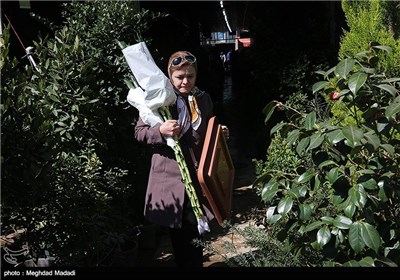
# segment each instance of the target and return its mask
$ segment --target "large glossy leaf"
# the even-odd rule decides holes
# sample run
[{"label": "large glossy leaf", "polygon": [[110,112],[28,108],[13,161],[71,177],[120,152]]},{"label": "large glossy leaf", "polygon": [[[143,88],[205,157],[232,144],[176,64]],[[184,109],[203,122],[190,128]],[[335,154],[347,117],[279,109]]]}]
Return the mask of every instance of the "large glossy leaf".
[{"label": "large glossy leaf", "polygon": [[312,90],[314,94],[315,93],[321,90],[322,89],[324,89],[329,83],[326,81],[320,81],[316,83],[312,86]]},{"label": "large glossy leaf", "polygon": [[378,121],[376,125],[377,125],[377,131],[380,133],[385,133],[385,131],[388,131],[390,127],[389,123],[387,119],[382,119],[378,120]]},{"label": "large glossy leaf", "polygon": [[352,203],[356,205],[359,209],[361,209],[365,206],[367,199],[367,195],[364,188],[362,186],[358,185],[358,186],[350,188],[348,192],[350,198]]},{"label": "large glossy leaf", "polygon": [[271,219],[274,214],[276,207],[277,206],[272,206],[268,208],[266,212],[266,216],[267,220]]},{"label": "large glossy leaf", "polygon": [[297,146],[296,147],[296,152],[300,155],[302,155],[306,149],[306,148],[309,144],[310,138],[308,137],[304,137],[306,138],[301,139]]},{"label": "large glossy leaf", "polygon": [[352,220],[344,216],[337,216],[332,224],[338,228],[343,229],[349,229],[352,223]]},{"label": "large glossy leaf", "polygon": [[394,267],[398,268],[398,265],[390,259],[385,257],[381,256],[378,255],[375,262],[379,262],[383,264],[388,267]]},{"label": "large glossy leaf", "polygon": [[286,215],[291,209],[293,205],[293,199],[289,197],[284,197],[279,203],[277,209],[278,213],[283,214],[281,215]]},{"label": "large glossy leaf", "polygon": [[308,114],[307,115],[305,119],[305,124],[304,126],[306,130],[312,130],[314,127],[316,120],[316,112],[314,111]]},{"label": "large glossy leaf", "polygon": [[301,204],[299,207],[300,212],[299,217],[302,220],[307,220],[311,217],[312,211],[312,209],[311,205],[307,204]]},{"label": "large glossy leaf", "polygon": [[395,150],[393,146],[389,144],[382,144],[381,147],[385,150],[391,155],[394,155],[395,154]]},{"label": "large glossy leaf", "polygon": [[343,210],[345,215],[350,218],[354,215],[356,208],[355,204],[349,199],[348,200],[346,204],[345,203],[345,208]]},{"label": "large glossy leaf", "polygon": [[375,179],[373,178],[371,178],[367,180],[362,180],[363,177],[360,177],[358,184],[358,185],[363,187],[365,189],[373,190],[378,188],[378,185]]},{"label": "large glossy leaf", "polygon": [[331,237],[331,233],[328,227],[329,226],[324,226],[324,227],[320,229],[317,233],[317,241],[321,247],[322,247],[330,241]]},{"label": "large glossy leaf", "polygon": [[388,83],[399,82],[400,80],[400,78],[391,78],[387,79],[380,81],[384,83]]},{"label": "large glossy leaf", "polygon": [[272,215],[270,219],[267,219],[268,224],[273,224],[280,220],[282,217],[282,215],[278,214],[274,214],[276,215]]},{"label": "large glossy leaf", "polygon": [[325,224],[325,222],[321,221],[315,221],[317,222],[313,222],[313,223],[306,226],[303,231],[304,233],[315,230],[316,229]]},{"label": "large glossy leaf", "polygon": [[318,168],[322,169],[322,168],[326,166],[333,165],[337,166],[337,163],[335,161],[331,160],[327,160],[318,165]]},{"label": "large glossy leaf", "polygon": [[366,245],[367,246],[372,249],[376,252],[378,252],[379,248],[381,245],[381,239],[378,231],[371,225],[367,223],[361,223],[361,235],[363,240]]},{"label": "large glossy leaf", "polygon": [[272,115],[276,107],[276,101],[272,101],[266,105],[263,109],[262,111],[265,116],[266,116],[264,120],[264,124],[265,122],[266,124]]},{"label": "large glossy leaf", "polygon": [[351,247],[356,253],[361,252],[361,250],[365,247],[365,243],[364,242],[361,234],[361,230],[362,226],[360,222],[355,222],[350,226],[348,240]]},{"label": "large glossy leaf", "polygon": [[330,224],[330,225],[334,223],[334,218],[330,216],[324,216],[322,218],[321,216],[321,220],[324,222],[326,223],[324,224]]},{"label": "large glossy leaf", "polygon": [[321,145],[324,139],[324,136],[321,135],[321,133],[314,133],[310,138],[310,143],[307,149],[307,151],[313,150]]},{"label": "large glossy leaf", "polygon": [[318,174],[316,174],[314,178],[314,183],[313,190],[314,192],[318,190],[320,185],[320,180]]},{"label": "large glossy leaf", "polygon": [[351,260],[349,261],[344,263],[343,266],[346,267],[360,267],[360,264],[355,260]]},{"label": "large glossy leaf", "polygon": [[286,140],[289,146],[292,146],[297,140],[299,136],[299,129],[295,129],[289,132],[287,137]]},{"label": "large glossy leaf", "polygon": [[337,129],[337,130],[332,131],[326,134],[327,138],[329,142],[329,143],[333,145],[338,143],[344,139],[345,138],[341,129]]},{"label": "large glossy leaf", "polygon": [[393,117],[398,113],[400,112],[400,96],[397,96],[390,105],[386,108],[385,112],[385,116],[389,119]]},{"label": "large glossy leaf", "polygon": [[302,185],[299,187],[295,187],[288,190],[288,196],[289,194],[292,198],[297,199],[301,197],[305,197],[305,196],[307,193],[307,187],[306,185]]},{"label": "large glossy leaf", "polygon": [[381,143],[380,139],[379,138],[374,131],[370,131],[370,132],[364,134],[364,136],[367,140],[368,143],[372,145],[375,150],[378,149]]},{"label": "large glossy leaf", "polygon": [[334,71],[336,75],[345,79],[347,78],[347,76],[353,67],[355,63],[355,60],[351,58],[347,58],[339,62]]},{"label": "large glossy leaf", "polygon": [[262,190],[261,195],[261,199],[265,202],[269,202],[275,195],[279,190],[278,186],[279,186],[277,182],[273,179],[271,179],[264,187]]},{"label": "large glossy leaf", "polygon": [[355,126],[351,125],[344,127],[342,130],[344,136],[347,140],[348,141],[348,145],[352,148],[361,144],[361,139],[363,138],[364,134],[362,130]]},{"label": "large glossy leaf", "polygon": [[350,76],[348,84],[350,90],[356,95],[359,90],[365,83],[367,79],[368,75],[364,73],[360,72],[359,72]]},{"label": "large glossy leaf", "polygon": [[383,202],[387,202],[388,200],[388,196],[387,198],[386,192],[383,184],[381,188],[381,186],[379,186],[378,196],[380,200],[381,199]]},{"label": "large glossy leaf", "polygon": [[273,127],[272,127],[270,131],[270,135],[272,135],[276,132],[278,131],[283,127],[287,125],[287,124],[282,122],[277,124]]},{"label": "large glossy leaf", "polygon": [[396,88],[390,85],[386,84],[380,84],[375,86],[377,87],[388,92],[393,96],[396,96],[397,90]]},{"label": "large glossy leaf", "polygon": [[392,52],[392,48],[390,46],[376,45],[372,45],[373,48],[379,49],[383,50],[387,52]]},{"label": "large glossy leaf", "polygon": [[375,267],[375,265],[374,260],[370,257],[365,257],[359,261],[360,266],[363,267]]},{"label": "large glossy leaf", "polygon": [[314,175],[315,173],[312,171],[309,170],[304,173],[300,175],[300,176],[297,180],[298,184],[305,183],[311,180],[311,179]]},{"label": "large glossy leaf", "polygon": [[330,170],[326,175],[326,178],[329,182],[330,184],[334,184],[339,177],[340,177],[342,172],[338,167],[335,167],[331,169]]}]

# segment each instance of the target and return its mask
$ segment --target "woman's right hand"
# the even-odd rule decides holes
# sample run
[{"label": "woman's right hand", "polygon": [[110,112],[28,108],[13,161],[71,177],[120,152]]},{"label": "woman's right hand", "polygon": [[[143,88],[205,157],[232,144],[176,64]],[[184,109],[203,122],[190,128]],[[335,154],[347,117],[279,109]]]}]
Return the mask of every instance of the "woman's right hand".
[{"label": "woman's right hand", "polygon": [[162,136],[170,136],[172,137],[180,134],[181,129],[177,120],[167,120],[163,123],[162,123],[159,129]]}]

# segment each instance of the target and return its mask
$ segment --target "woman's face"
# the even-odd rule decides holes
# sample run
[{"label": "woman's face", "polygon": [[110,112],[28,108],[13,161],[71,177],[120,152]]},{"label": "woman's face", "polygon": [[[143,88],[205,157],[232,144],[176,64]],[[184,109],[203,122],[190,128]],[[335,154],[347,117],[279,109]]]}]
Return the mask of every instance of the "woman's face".
[{"label": "woman's face", "polygon": [[195,69],[193,65],[184,65],[178,70],[173,71],[171,75],[171,81],[174,87],[183,95],[187,96],[194,87],[195,86],[196,78],[196,73]]}]

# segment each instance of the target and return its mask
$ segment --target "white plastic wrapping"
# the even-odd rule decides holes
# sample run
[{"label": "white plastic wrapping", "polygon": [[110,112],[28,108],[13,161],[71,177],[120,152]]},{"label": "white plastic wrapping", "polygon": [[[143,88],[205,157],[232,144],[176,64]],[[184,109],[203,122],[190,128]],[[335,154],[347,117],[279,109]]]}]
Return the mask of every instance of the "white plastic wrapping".
[{"label": "white plastic wrapping", "polygon": [[127,47],[122,50],[122,51],[127,62],[132,72],[140,85],[145,92],[143,95],[144,101],[144,105],[153,112],[164,106],[168,106],[172,104],[176,101],[176,95],[174,92],[171,82],[159,68],[154,61],[145,43],[141,42]]}]

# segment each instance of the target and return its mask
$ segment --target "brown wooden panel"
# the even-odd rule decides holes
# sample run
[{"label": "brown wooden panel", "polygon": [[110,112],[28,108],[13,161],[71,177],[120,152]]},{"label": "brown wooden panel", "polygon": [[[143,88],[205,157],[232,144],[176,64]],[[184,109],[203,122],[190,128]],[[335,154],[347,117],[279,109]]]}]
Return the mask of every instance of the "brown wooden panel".
[{"label": "brown wooden panel", "polygon": [[221,126],[215,116],[209,120],[207,131],[197,174],[200,184],[205,195],[219,224],[222,224],[224,220],[229,220],[231,215],[232,196],[234,177],[234,167],[224,135],[223,135]]}]

